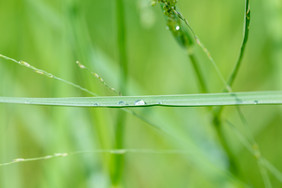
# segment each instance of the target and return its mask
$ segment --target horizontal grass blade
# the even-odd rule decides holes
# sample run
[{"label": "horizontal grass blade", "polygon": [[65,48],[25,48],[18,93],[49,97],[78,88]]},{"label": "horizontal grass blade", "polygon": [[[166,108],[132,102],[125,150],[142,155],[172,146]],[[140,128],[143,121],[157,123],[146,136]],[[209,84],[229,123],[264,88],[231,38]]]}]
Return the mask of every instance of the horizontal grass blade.
[{"label": "horizontal grass blade", "polygon": [[282,91],[269,91],[267,92],[249,92],[227,93],[201,94],[170,95],[141,96],[121,96],[99,97],[82,97],[60,98],[33,98],[11,97],[0,97],[0,103],[28,104],[35,105],[67,106],[78,107],[111,107],[115,108],[138,107],[158,106],[177,107],[193,107],[216,106],[245,105],[267,105],[282,104]]}]

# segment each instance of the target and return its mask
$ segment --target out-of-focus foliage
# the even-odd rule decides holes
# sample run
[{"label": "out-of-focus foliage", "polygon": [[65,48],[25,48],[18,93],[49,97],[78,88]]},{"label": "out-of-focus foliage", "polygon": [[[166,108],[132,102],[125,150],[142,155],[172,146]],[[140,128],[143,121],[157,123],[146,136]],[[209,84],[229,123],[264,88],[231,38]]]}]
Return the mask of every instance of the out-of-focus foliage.
[{"label": "out-of-focus foliage", "polygon": [[[135,116],[128,115],[125,130],[125,148],[161,150],[178,150],[186,152],[170,154],[164,153],[152,154],[147,152],[125,153],[125,168],[123,176],[123,186],[128,187],[233,187],[239,186],[264,187],[263,177],[257,159],[246,149],[236,131],[240,130],[240,135],[247,139],[255,139],[259,146],[262,155],[278,169],[282,172],[282,149],[277,143],[281,142],[281,107],[277,106],[241,107],[241,112],[247,120],[243,122],[235,107],[226,107],[223,113],[224,131],[239,168],[239,177],[232,177],[228,171],[226,157],[218,141],[212,126],[210,109],[202,108],[146,108],[135,111],[170,134],[163,133]],[[1,0],[0,5],[0,53],[16,59],[22,59],[37,67],[70,81],[79,84],[100,95],[113,95],[115,94],[85,71],[78,68],[75,62],[78,60],[103,78],[108,85],[118,89],[119,67],[117,53],[115,7],[114,1],[72,0]],[[28,158],[58,153],[78,151],[96,151],[100,149],[112,149],[115,122],[118,109],[61,108],[57,107],[41,107],[0,104],[0,164],[19,158]],[[127,50],[129,73],[128,95],[178,94],[199,93],[197,80],[185,50],[180,47],[166,27],[166,21],[160,8],[145,0],[125,0]],[[276,0],[251,1],[252,17],[249,39],[241,69],[234,84],[233,91],[282,90],[282,4]],[[0,166],[0,187],[6,188],[33,187],[110,187],[111,153],[91,153],[66,157]],[[226,79],[232,70],[238,56],[242,39],[244,0],[215,1],[205,0],[192,1],[178,0],[178,7],[210,52]],[[27,69],[0,58],[0,96],[36,97],[62,97],[91,96],[72,87],[35,73]],[[224,86],[204,53],[196,46],[196,55],[198,59],[210,92],[221,92]],[[267,173],[273,188],[282,186],[276,173]]]}]

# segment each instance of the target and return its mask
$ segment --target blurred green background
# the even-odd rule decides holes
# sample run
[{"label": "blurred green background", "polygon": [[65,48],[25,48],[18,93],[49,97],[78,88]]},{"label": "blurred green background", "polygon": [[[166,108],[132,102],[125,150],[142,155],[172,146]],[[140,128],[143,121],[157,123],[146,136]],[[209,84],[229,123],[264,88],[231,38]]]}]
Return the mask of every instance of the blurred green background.
[{"label": "blurred green background", "polygon": [[[126,153],[122,187],[168,187],[265,187],[261,170],[256,159],[245,147],[226,120],[230,121],[241,133],[246,140],[254,137],[258,144],[262,155],[278,169],[282,171],[281,123],[282,119],[280,106],[252,106],[240,108],[248,123],[242,122],[235,107],[226,107],[223,114],[225,135],[239,167],[239,178],[232,177],[228,171],[227,159],[219,143],[211,123],[212,115],[207,108],[143,108],[135,111],[170,134],[165,134],[132,115],[127,115],[124,138],[125,148],[161,150],[179,150],[187,152],[170,154],[136,153]],[[114,95],[105,86],[86,72],[78,68],[74,61],[79,61],[98,74],[111,86],[118,89],[119,72],[115,4],[114,0],[12,0],[6,1],[0,0],[0,53],[19,60],[24,60],[35,66],[65,79],[81,85],[102,96]],[[118,109],[102,109],[55,107],[46,107],[0,104],[0,164],[19,158],[29,158],[58,153],[80,151],[94,151],[100,149],[112,149]],[[152,7],[150,0],[125,0],[127,52],[129,73],[128,95],[182,94],[199,93],[194,71],[184,50],[180,48],[166,27],[165,19],[159,6]],[[257,0],[251,2],[252,14],[250,36],[242,66],[233,88],[234,91],[282,90],[282,2],[278,0]],[[110,174],[112,154],[90,152],[67,157],[14,164],[0,167],[0,187],[7,188],[30,187],[111,187]],[[211,53],[226,79],[231,71],[238,56],[242,39],[244,8],[244,0],[205,0],[191,1],[179,0],[178,7]],[[81,91],[52,79],[39,75],[28,69],[0,58],[0,96],[36,97],[74,97],[91,96]],[[197,47],[196,54],[204,73],[210,92],[222,92],[223,86],[211,64],[203,52]],[[276,178],[280,173],[267,173],[273,187],[282,187],[281,177]]]}]

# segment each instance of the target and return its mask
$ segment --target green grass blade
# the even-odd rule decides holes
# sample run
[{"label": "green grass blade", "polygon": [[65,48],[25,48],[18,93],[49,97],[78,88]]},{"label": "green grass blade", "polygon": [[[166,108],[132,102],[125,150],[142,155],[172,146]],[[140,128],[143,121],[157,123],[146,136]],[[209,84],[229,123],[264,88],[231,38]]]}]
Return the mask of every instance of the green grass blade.
[{"label": "green grass blade", "polygon": [[228,80],[228,85],[231,87],[239,71],[239,69],[241,65],[245,50],[248,39],[249,34],[250,20],[251,13],[250,8],[250,1],[248,0],[246,0],[245,11],[245,17],[244,15],[245,20],[244,24],[243,41],[241,47],[240,53],[238,59],[234,68],[231,74],[229,79]]},{"label": "green grass blade", "polygon": [[23,104],[44,105],[61,106],[84,107],[114,107],[118,108],[135,107],[161,106],[174,107],[194,107],[217,106],[246,105],[267,105],[282,104],[282,91],[270,91],[268,92],[249,92],[227,93],[201,94],[173,95],[166,95],[144,96],[121,96],[99,97],[82,97],[60,98],[33,98],[11,97],[0,97],[0,103],[9,103]]},{"label": "green grass blade", "polygon": [[[120,67],[119,88],[122,94],[126,95],[127,91],[128,75],[128,69],[127,46],[126,36],[125,13],[125,7],[126,3],[122,0],[116,0],[116,25],[117,33],[118,55],[118,59]],[[122,182],[124,170],[124,162],[125,164],[124,156],[120,155],[115,155],[112,159],[113,164],[111,165],[112,169],[111,178],[113,188],[114,187],[118,187],[122,185],[121,181]],[[126,119],[126,113],[122,111],[119,111],[117,117],[115,125],[115,133],[114,146],[116,149],[120,149],[124,148],[124,143]]]},{"label": "green grass blade", "polygon": [[[228,87],[230,87],[230,89],[224,90],[229,92],[232,90],[231,88],[234,81],[239,71],[240,66],[242,61],[246,46],[248,39],[249,34],[250,16],[250,4],[249,0],[246,0],[245,3],[245,12],[244,19],[245,19],[243,35],[243,41],[241,46],[241,50],[239,56],[239,57],[233,70],[230,77],[227,82]],[[228,156],[230,163],[234,163],[232,164],[235,165],[234,157],[227,144],[226,139],[223,134],[222,129],[221,113],[223,112],[223,106],[215,110],[214,116],[213,119],[214,125],[216,129],[218,136],[223,144],[226,152]],[[243,116],[241,116],[240,117],[243,121]],[[236,167],[237,166],[234,166],[234,170]],[[236,171],[233,172],[237,173]]]}]

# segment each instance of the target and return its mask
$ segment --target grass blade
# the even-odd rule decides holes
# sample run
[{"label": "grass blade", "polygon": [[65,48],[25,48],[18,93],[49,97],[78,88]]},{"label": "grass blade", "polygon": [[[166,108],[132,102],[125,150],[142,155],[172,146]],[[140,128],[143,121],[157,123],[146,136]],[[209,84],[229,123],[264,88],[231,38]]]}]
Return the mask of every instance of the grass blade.
[{"label": "grass blade", "polygon": [[231,74],[229,79],[228,80],[228,85],[231,87],[238,73],[244,54],[246,46],[248,39],[249,34],[250,20],[251,13],[250,8],[250,1],[248,0],[246,0],[245,11],[245,17],[244,15],[245,21],[244,25],[243,40],[239,56],[235,66]]},{"label": "grass blade", "polygon": [[166,95],[144,96],[121,96],[99,97],[82,97],[60,98],[33,98],[11,97],[0,97],[0,103],[9,103],[23,104],[44,105],[61,106],[84,107],[114,107],[118,108],[135,107],[161,106],[174,107],[194,107],[217,106],[247,105],[267,105],[282,104],[282,91],[269,91],[267,92],[249,92],[227,93],[201,94],[173,95]]},{"label": "grass blade", "polygon": [[[128,67],[127,50],[126,37],[125,14],[125,4],[123,0],[116,0],[116,23],[117,33],[118,55],[118,59],[120,67],[119,88],[122,94],[126,95],[127,86],[128,78]],[[119,111],[117,117],[115,125],[115,134],[114,145],[115,149],[124,149],[124,143],[126,119],[126,113],[122,111]],[[111,179],[113,187],[118,187],[122,185],[123,174],[124,170],[124,162],[125,164],[124,156],[120,155],[115,155],[112,159],[113,165],[112,163],[112,168]]]}]

